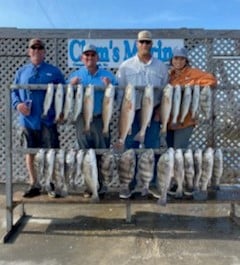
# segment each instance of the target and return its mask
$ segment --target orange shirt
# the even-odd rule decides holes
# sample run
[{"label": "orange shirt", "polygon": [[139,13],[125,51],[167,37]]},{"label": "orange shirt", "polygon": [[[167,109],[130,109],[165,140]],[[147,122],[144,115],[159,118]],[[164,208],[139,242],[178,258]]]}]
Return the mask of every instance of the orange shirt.
[{"label": "orange shirt", "polygon": [[[210,73],[208,73],[196,68],[192,68],[188,66],[187,66],[180,72],[176,73],[173,70],[170,74],[169,79],[169,83],[173,85],[174,86],[179,85],[184,86],[188,84],[191,85],[200,85],[200,87],[206,86],[208,85],[212,87],[216,86],[217,84],[217,79]],[[196,125],[197,121],[196,120],[191,118],[191,113],[189,112],[185,118],[184,122],[183,124],[177,123],[177,125],[171,125],[171,122],[169,122],[168,127],[168,129],[173,130],[184,128],[191,126]]]}]

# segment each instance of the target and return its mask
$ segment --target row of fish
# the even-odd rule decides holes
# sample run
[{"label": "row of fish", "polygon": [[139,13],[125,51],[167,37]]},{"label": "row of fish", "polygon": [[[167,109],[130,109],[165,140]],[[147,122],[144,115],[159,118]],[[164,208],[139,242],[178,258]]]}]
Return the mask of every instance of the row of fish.
[{"label": "row of fish", "polygon": [[[110,150],[103,153],[97,163],[96,155],[94,149],[85,150],[67,150],[69,151],[50,149],[47,151],[40,149],[35,157],[37,173],[41,183],[48,192],[51,188],[51,183],[55,183],[56,192],[61,196],[66,196],[70,188],[76,189],[85,185],[92,195],[92,201],[98,201],[99,181],[100,179],[104,191],[108,190],[117,174],[119,190],[119,197],[124,199],[131,197],[132,193],[141,191],[142,197],[150,193],[157,197],[160,204],[165,205],[167,201],[167,195],[170,191],[172,186],[176,184],[176,190],[174,194],[176,198],[181,198],[184,193],[201,190],[202,191],[207,191],[208,186],[218,187],[223,173],[223,154],[221,149],[206,148],[206,150],[198,149],[194,151],[190,149],[184,150],[170,148],[160,156],[157,162],[153,149],[148,149],[136,155],[134,149],[130,149],[117,156]],[[156,165],[156,192],[149,188],[151,182],[153,178]],[[134,182],[134,178],[136,183],[134,190],[130,191],[130,184]]]},{"label": "row of fish", "polygon": [[[89,132],[91,123],[93,119],[94,103],[94,85],[89,85],[84,89],[83,85],[79,84],[76,88],[70,84],[67,87],[65,92],[63,84],[58,84],[56,89],[53,84],[48,84],[44,102],[43,107],[43,116],[46,116],[52,104],[54,103],[55,113],[55,122],[76,122],[76,121],[81,113],[83,115],[84,123],[84,131]],[[108,134],[109,130],[109,126],[111,119],[113,111],[114,98],[115,94],[115,88],[113,85],[109,84],[104,92],[103,107],[102,113],[103,123],[103,133]]]},{"label": "row of fish", "polygon": [[161,104],[161,115],[162,125],[161,132],[165,133],[167,129],[167,125],[171,116],[172,117],[171,122],[173,126],[179,122],[183,123],[190,110],[191,114],[191,118],[194,119],[198,110],[200,105],[203,115],[207,118],[209,118],[211,113],[212,99],[212,92],[210,86],[205,86],[202,88],[198,85],[191,86],[189,85],[182,87],[179,85],[174,86],[167,84],[163,90],[163,94]]},{"label": "row of fish", "polygon": [[97,161],[95,151],[92,149],[90,149],[85,152],[82,150],[77,151],[72,149],[66,152],[62,149],[57,150],[53,149],[50,149],[46,151],[44,149],[40,149],[35,156],[35,166],[37,175],[39,179],[40,184],[44,187],[47,192],[52,192],[52,187],[54,184],[54,191],[56,195],[63,197],[68,195],[69,189],[76,189],[77,187],[81,187],[85,185],[87,189],[92,195],[92,201],[99,201],[98,191],[99,187],[98,176]]},{"label": "row of fish", "polygon": [[[170,117],[172,117],[171,124],[177,124],[178,122],[183,123],[190,110],[191,116],[194,120],[200,105],[202,112],[208,119],[211,112],[212,96],[212,92],[209,86],[205,86],[201,90],[199,85],[192,86],[188,85],[184,87],[177,85],[174,87],[168,84],[164,87],[160,106],[161,130],[162,134],[166,133]],[[122,143],[124,143],[128,134],[131,134],[131,128],[135,116],[136,102],[136,88],[130,84],[125,89],[120,112],[119,125],[119,138]],[[154,107],[154,87],[148,84],[143,91],[141,104],[140,123],[140,131],[134,136],[134,140],[144,143],[144,141],[147,128],[150,124]]]}]

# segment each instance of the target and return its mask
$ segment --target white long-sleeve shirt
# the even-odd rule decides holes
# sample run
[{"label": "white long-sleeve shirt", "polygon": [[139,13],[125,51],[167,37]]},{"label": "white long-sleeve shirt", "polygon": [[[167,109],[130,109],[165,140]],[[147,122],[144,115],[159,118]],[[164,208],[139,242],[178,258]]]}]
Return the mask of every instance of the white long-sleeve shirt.
[{"label": "white long-sleeve shirt", "polygon": [[[152,57],[148,63],[144,63],[140,61],[138,55],[137,55],[125,61],[121,64],[117,73],[118,84],[120,88],[124,89],[128,84],[132,84],[136,87],[144,87],[148,85],[153,85],[155,89],[154,98],[154,105],[159,104],[161,99],[162,89],[168,82],[168,70],[166,65],[162,62],[156,58]],[[141,103],[142,93],[138,90],[136,94],[136,109],[140,109]]]}]

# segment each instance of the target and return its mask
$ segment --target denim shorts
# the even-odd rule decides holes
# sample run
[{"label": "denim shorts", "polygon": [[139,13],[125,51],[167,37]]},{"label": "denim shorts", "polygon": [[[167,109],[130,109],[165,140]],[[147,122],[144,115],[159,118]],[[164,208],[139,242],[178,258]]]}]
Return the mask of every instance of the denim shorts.
[{"label": "denim shorts", "polygon": [[59,138],[59,134],[57,130],[57,126],[55,124],[49,127],[43,124],[41,130],[35,130],[28,128],[23,127],[23,136],[25,137],[28,149],[29,148],[58,148],[60,147]]}]

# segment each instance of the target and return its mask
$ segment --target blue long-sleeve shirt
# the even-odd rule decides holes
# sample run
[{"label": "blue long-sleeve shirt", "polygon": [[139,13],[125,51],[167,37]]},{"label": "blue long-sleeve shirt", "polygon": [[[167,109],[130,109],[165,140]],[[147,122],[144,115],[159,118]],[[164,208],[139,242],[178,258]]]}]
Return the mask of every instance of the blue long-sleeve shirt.
[{"label": "blue long-sleeve shirt", "polygon": [[[90,84],[99,87],[105,87],[105,85],[102,80],[103,76],[109,79],[111,84],[116,85],[116,80],[114,74],[111,72],[102,68],[98,68],[97,72],[93,75],[91,74],[85,66],[83,66],[78,70],[71,73],[68,79],[69,84],[71,80],[71,79],[75,77],[79,78],[82,85],[86,86]],[[95,90],[94,93],[94,115],[97,115],[102,113],[102,106],[103,102],[104,92],[103,90]]]},{"label": "blue long-sleeve shirt", "polygon": [[[41,129],[41,125],[42,123],[48,126],[52,125],[54,121],[55,115],[54,105],[53,103],[46,117],[42,117],[43,109],[43,104],[46,92],[46,90],[40,90],[18,89],[14,89],[11,94],[12,102],[13,107],[16,109],[17,105],[28,100],[32,100],[31,112],[30,115],[26,116],[20,113],[19,114],[19,122],[21,126],[32,129],[37,130]],[[40,65],[36,66],[31,63],[25,65],[18,70],[15,75],[14,84],[22,84],[20,85],[29,84],[46,84],[51,83],[56,84],[60,83],[64,84],[65,82],[64,77],[60,70],[56,67],[52,65],[45,62],[42,62]]]}]

